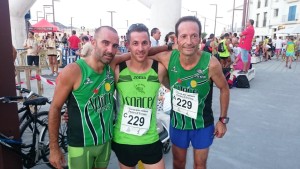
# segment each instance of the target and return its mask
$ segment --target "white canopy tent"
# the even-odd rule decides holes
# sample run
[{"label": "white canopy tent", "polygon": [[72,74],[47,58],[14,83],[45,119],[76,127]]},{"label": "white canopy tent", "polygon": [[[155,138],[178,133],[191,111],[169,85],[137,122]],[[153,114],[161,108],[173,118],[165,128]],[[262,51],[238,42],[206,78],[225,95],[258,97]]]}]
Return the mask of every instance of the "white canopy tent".
[{"label": "white canopy tent", "polygon": [[287,35],[294,34],[300,34],[300,25],[298,25],[294,27],[290,27],[288,28],[282,29],[276,32],[276,34],[289,34]]}]

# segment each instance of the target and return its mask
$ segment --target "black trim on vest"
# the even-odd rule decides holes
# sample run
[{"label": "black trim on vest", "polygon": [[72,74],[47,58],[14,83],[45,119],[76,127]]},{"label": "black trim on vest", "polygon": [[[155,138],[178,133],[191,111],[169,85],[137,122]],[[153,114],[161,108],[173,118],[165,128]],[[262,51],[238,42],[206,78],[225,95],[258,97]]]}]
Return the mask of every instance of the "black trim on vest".
[{"label": "black trim on vest", "polygon": [[[154,60],[153,61],[151,68],[157,73],[158,73],[158,61]],[[126,61],[122,62],[119,64],[119,72],[121,72],[123,70],[127,67]]]},{"label": "black trim on vest", "polygon": [[126,68],[127,66],[126,61],[122,62],[119,64],[119,72],[120,72]]},{"label": "black trim on vest", "polygon": [[153,59],[152,68],[158,75],[158,61],[154,60]]}]

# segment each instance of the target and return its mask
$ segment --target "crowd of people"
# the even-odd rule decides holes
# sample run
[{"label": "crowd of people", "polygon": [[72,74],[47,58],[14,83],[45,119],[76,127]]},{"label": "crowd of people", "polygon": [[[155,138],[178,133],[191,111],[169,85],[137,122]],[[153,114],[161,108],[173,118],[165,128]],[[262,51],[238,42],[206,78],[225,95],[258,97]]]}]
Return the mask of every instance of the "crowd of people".
[{"label": "crowd of people", "polygon": [[272,59],[272,57],[276,56],[276,60],[280,60],[280,56],[281,57],[281,61],[285,61],[287,63],[284,65],[290,69],[293,61],[298,61],[300,56],[300,38],[297,39],[297,37],[291,36],[287,36],[284,38],[281,36],[277,37],[276,35],[273,39],[267,36],[266,35],[262,41],[262,38],[258,36],[256,36],[255,43],[255,49],[254,53],[257,57],[262,55],[264,61],[267,61]]}]

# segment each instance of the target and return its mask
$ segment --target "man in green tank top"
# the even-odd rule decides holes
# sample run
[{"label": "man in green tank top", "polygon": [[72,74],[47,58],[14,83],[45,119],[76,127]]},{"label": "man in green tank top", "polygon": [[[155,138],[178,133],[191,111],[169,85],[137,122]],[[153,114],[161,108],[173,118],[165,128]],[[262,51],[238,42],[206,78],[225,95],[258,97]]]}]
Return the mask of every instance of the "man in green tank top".
[{"label": "man in green tank top", "polygon": [[230,66],[231,62],[231,58],[230,56],[232,52],[230,46],[230,42],[231,44],[230,40],[229,35],[230,34],[226,33],[223,35],[223,39],[218,43],[222,43],[224,47],[225,51],[223,52],[219,52],[220,60],[220,62],[223,68],[228,68]]},{"label": "man in green tank top", "polygon": [[[221,139],[225,134],[227,130],[226,125],[229,119],[227,113],[229,102],[229,88],[222,72],[222,68],[218,60],[213,56],[206,52],[199,51],[199,47],[201,34],[201,23],[195,16],[186,16],[179,19],[175,26],[175,32],[177,39],[178,49],[171,52],[163,52],[151,57],[157,60],[167,68],[170,81],[171,94],[172,98],[171,100],[172,104],[171,116],[170,137],[172,142],[173,164],[173,169],[184,169],[186,162],[186,155],[190,142],[194,149],[194,168],[206,168],[206,162],[208,157],[209,147],[212,144],[214,136]],[[215,125],[212,108],[212,96],[213,82],[220,91],[220,114],[219,119]],[[191,165],[186,168],[191,168]]]},{"label": "man in green tank top", "polygon": [[112,69],[108,64],[113,64],[127,60],[126,57],[122,57],[114,58],[118,50],[119,38],[115,29],[108,26],[99,27],[95,32],[94,41],[92,41],[93,49],[92,54],[84,59],[79,59],[76,63],[72,63],[63,69],[58,77],[53,99],[50,109],[49,114],[50,154],[50,161],[53,166],[61,169],[65,162],[65,160],[59,148],[58,139],[58,127],[60,123],[60,114],[63,104],[68,100],[67,108],[69,113],[68,130],[68,165],[70,169],[79,168],[77,169],[102,168],[106,168],[110,159],[111,145],[111,140],[113,132],[112,125],[114,82],[114,73]]},{"label": "man in green tank top", "polygon": [[151,59],[147,58],[151,44],[148,29],[144,24],[134,24],[130,26],[126,35],[129,43],[129,49],[131,52],[131,59],[128,61],[120,63],[115,70],[116,83],[118,108],[117,120],[114,129],[114,135],[112,144],[112,148],[118,158],[120,167],[121,169],[134,168],[140,160],[147,169],[163,169],[165,168],[162,156],[162,145],[156,128],[156,107],[158,91],[161,83],[169,87],[167,72],[166,68],[161,64]]}]

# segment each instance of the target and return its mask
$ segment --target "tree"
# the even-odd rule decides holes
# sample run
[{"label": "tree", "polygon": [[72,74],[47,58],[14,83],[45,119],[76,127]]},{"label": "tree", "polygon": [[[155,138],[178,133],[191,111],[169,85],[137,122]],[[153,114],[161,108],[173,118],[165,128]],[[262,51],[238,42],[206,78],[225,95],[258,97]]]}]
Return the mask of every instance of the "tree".
[{"label": "tree", "polygon": [[207,33],[205,32],[204,31],[201,35],[201,38],[204,39],[206,37]]}]

